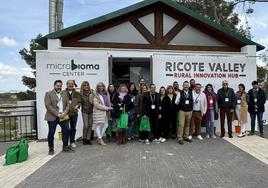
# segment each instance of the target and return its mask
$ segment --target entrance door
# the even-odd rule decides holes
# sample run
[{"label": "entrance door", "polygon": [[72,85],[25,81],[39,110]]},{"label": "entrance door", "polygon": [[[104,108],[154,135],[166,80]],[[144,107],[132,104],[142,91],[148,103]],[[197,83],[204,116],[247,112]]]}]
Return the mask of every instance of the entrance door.
[{"label": "entrance door", "polygon": [[144,78],[146,82],[147,83],[151,83],[151,78],[150,59],[148,58],[113,58],[112,61],[112,83],[117,87],[121,84],[127,84],[130,82],[134,82],[136,86],[138,86],[140,78]]}]

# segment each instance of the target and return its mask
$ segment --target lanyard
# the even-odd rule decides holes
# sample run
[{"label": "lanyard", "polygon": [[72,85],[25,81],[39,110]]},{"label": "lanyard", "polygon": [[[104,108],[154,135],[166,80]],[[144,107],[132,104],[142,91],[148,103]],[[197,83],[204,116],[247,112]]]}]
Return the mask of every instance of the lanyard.
[{"label": "lanyard", "polygon": [[196,98],[195,99],[196,104],[198,101],[199,96],[200,98],[200,92]]},{"label": "lanyard", "polygon": [[150,98],[153,105],[155,101],[155,94],[154,92],[154,96],[153,98],[151,92],[150,94]]},{"label": "lanyard", "polygon": [[184,90],[184,95],[187,100],[189,97],[189,90],[187,94]]},{"label": "lanyard", "polygon": [[227,91],[228,92],[224,91],[225,97],[228,97],[229,93],[229,89],[227,87]]},{"label": "lanyard", "polygon": [[253,94],[254,98],[257,98],[257,95],[258,91],[256,90],[257,91],[253,91]]},{"label": "lanyard", "polygon": [[73,95],[74,91],[71,92],[71,94],[68,90],[67,93],[67,94],[70,101],[72,100]]}]

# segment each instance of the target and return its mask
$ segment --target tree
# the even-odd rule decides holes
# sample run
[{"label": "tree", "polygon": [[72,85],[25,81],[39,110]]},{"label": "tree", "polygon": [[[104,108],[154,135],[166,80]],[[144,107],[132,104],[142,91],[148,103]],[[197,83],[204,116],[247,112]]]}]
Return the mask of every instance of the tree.
[{"label": "tree", "polygon": [[36,38],[31,40],[29,45],[29,49],[25,48],[21,49],[19,52],[19,53],[24,61],[25,59],[27,66],[28,64],[33,71],[32,72],[34,76],[34,78],[25,76],[22,77],[22,81],[25,86],[29,87],[29,89],[35,89],[36,85],[36,65],[36,53],[33,51],[38,50],[42,50],[46,49],[37,43],[36,44],[36,40],[42,37],[41,33],[40,35],[39,33]]},{"label": "tree", "polygon": [[258,82],[262,82],[266,81],[267,77],[267,69],[265,67],[261,66],[257,66],[257,80]]},{"label": "tree", "polygon": [[[247,2],[250,3],[254,3],[255,1],[250,1],[235,0],[231,1],[221,0],[176,0],[179,2],[183,4],[189,8],[197,12],[226,27],[241,34],[242,35],[248,38],[251,38],[250,29],[249,25],[245,28],[244,29],[241,25],[239,28],[237,27],[240,21],[238,13],[234,13],[234,9],[238,4]],[[249,6],[245,12],[248,15],[252,13],[253,13],[253,8],[252,10]]]}]

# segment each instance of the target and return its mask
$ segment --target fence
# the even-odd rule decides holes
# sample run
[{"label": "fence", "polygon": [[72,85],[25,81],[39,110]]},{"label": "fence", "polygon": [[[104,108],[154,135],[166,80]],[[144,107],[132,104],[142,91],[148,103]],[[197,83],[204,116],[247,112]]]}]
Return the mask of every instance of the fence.
[{"label": "fence", "polygon": [[30,140],[35,139],[37,139],[37,125],[36,106],[36,102],[32,100],[32,103],[27,105],[19,105],[19,104],[12,106],[0,106],[0,142],[4,142],[15,141],[19,140],[22,138],[26,138]]}]

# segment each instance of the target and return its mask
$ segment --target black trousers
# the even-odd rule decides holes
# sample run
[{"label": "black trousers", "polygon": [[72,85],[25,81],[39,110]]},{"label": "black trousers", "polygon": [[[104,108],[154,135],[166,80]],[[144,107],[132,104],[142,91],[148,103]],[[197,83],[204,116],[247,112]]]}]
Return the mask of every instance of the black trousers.
[{"label": "black trousers", "polygon": [[157,138],[158,134],[157,134],[159,131],[159,127],[158,123],[159,125],[158,117],[156,113],[157,112],[152,112],[149,116],[150,123],[151,127],[152,138],[154,139]]},{"label": "black trousers", "polygon": [[171,132],[172,135],[176,135],[176,114],[170,113],[165,113],[167,114],[163,114],[161,119],[160,122],[159,127],[160,137],[169,138],[169,133]]},{"label": "black trousers", "polygon": [[229,135],[232,135],[232,116],[231,109],[229,108],[221,108],[220,111],[220,115],[221,131],[221,136],[224,136],[225,134],[225,127],[224,129],[225,121],[225,115],[227,116],[228,132]]},{"label": "black trousers", "polygon": [[140,131],[140,139],[143,140],[149,139],[149,136],[150,132],[148,131]]}]

